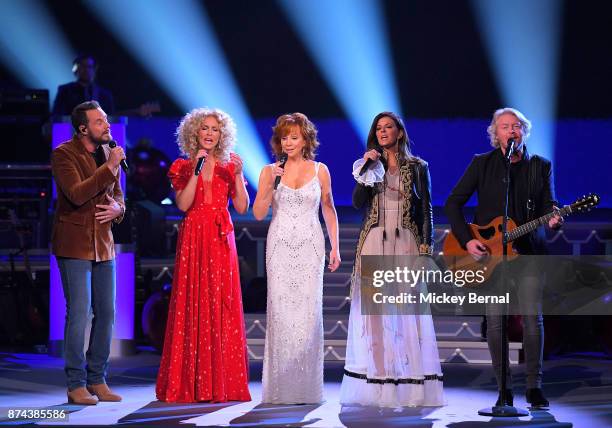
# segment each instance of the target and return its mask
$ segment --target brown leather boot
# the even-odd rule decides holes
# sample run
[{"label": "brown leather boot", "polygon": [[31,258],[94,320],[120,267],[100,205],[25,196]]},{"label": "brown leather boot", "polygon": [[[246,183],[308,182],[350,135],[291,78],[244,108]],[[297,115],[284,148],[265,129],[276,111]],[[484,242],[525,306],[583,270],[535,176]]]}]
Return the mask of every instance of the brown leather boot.
[{"label": "brown leather boot", "polygon": [[96,405],[99,400],[94,396],[89,393],[85,387],[80,387],[70,391],[70,389],[67,393],[68,402],[81,405]]},{"label": "brown leather boot", "polygon": [[107,385],[106,383],[100,383],[102,384],[90,385],[87,386],[87,390],[92,394],[96,396],[100,401],[107,402],[118,402],[122,400],[122,397],[117,394],[113,393]]}]

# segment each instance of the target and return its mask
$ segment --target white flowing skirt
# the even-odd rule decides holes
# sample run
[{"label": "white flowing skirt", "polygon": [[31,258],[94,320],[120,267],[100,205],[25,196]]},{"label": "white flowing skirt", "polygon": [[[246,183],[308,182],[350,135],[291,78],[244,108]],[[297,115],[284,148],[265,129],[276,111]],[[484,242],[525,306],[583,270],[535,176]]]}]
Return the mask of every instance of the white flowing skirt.
[{"label": "white flowing skirt", "polygon": [[[355,405],[385,407],[424,406],[444,406],[442,375],[433,322],[431,315],[362,315],[359,271],[358,270],[352,286],[352,298],[350,311],[344,375],[341,388],[340,401],[341,405]],[[409,230],[399,228],[399,237],[395,237],[395,224],[391,221],[385,225],[387,238],[383,246],[383,227],[378,227],[370,229],[360,255],[405,254],[418,254],[418,249],[414,238]]]}]

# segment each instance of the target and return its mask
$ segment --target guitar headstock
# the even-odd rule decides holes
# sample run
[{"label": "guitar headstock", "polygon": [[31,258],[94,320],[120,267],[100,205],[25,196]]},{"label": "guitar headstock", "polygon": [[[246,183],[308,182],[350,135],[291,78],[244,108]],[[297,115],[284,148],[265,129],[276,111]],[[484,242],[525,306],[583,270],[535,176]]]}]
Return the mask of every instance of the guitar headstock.
[{"label": "guitar headstock", "polygon": [[592,193],[583,196],[570,205],[572,212],[586,212],[600,203],[600,198],[597,194]]}]

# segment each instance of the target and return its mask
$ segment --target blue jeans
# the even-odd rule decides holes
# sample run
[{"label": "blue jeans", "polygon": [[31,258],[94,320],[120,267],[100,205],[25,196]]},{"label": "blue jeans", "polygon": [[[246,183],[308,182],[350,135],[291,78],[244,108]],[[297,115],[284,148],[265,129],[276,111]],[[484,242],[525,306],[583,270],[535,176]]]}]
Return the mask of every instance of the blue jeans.
[{"label": "blue jeans", "polygon": [[[57,261],[61,276],[63,289],[66,302],[66,314],[64,334],[64,349],[65,369],[69,391],[89,384],[100,384],[105,382],[113,330],[115,310],[115,260],[100,262],[77,259],[57,257]],[[88,349],[85,356],[84,352],[85,331],[87,327],[90,310],[94,311]]]}]

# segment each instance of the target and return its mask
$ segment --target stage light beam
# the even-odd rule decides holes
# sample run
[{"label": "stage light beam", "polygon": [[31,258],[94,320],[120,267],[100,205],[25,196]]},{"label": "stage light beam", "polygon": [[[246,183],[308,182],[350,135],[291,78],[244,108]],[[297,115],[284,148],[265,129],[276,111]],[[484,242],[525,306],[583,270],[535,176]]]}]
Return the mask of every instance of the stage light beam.
[{"label": "stage light beam", "polygon": [[561,30],[561,14],[562,2],[557,0],[518,0],[510,2],[501,0],[472,0],[472,4],[495,74],[496,79],[505,105],[519,109],[533,122],[533,129],[527,144],[531,152],[540,154],[552,160],[554,156],[555,127],[560,34]]},{"label": "stage light beam", "polygon": [[401,107],[394,75],[391,53],[391,46],[387,36],[383,14],[378,2],[371,0],[315,0],[303,1],[279,0],[281,7],[310,53],[354,127],[365,144],[371,121],[378,112],[390,110],[401,115]]},{"label": "stage light beam", "polygon": [[32,0],[21,0],[17,1],[3,0],[0,5],[0,59],[11,72],[24,86],[36,89],[49,89],[50,100],[52,104],[57,91],[58,85],[71,81],[74,77],[71,72],[71,66],[74,55],[73,50],[49,12],[40,1]]},{"label": "stage light beam", "polygon": [[114,34],[186,111],[196,107],[208,106],[222,109],[231,115],[237,123],[239,143],[235,149],[244,159],[245,174],[252,185],[256,188],[260,170],[269,161],[246,105],[242,97],[206,12],[198,2],[191,0],[177,0],[172,2],[140,0],[125,1],[121,0],[86,0],[85,4]]}]

